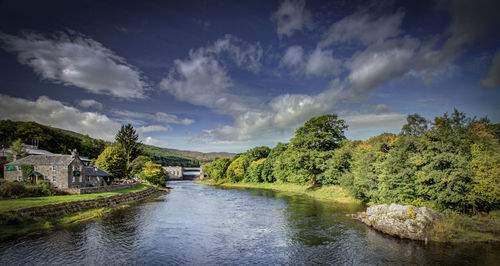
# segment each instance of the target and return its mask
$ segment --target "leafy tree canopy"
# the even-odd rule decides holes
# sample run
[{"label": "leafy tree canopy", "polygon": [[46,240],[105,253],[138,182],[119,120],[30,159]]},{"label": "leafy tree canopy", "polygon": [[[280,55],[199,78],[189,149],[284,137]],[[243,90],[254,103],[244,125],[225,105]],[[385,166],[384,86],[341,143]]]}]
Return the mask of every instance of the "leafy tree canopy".
[{"label": "leafy tree canopy", "polygon": [[348,127],[343,119],[338,119],[337,115],[333,114],[329,114],[318,117],[314,117],[307,121],[304,126],[300,127],[296,131],[295,137],[291,140],[291,144],[296,147],[311,149],[322,151],[326,151],[335,149],[339,147],[341,141],[346,139],[344,132]]}]

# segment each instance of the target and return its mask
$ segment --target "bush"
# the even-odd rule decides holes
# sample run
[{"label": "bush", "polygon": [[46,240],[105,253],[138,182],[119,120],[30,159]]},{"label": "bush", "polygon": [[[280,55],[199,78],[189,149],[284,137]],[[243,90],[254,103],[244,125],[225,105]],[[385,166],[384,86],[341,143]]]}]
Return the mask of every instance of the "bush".
[{"label": "bush", "polygon": [[22,197],[25,193],[26,191],[25,186],[18,182],[14,181],[15,182],[7,182],[1,185],[0,188],[0,197],[5,198],[13,198]]}]

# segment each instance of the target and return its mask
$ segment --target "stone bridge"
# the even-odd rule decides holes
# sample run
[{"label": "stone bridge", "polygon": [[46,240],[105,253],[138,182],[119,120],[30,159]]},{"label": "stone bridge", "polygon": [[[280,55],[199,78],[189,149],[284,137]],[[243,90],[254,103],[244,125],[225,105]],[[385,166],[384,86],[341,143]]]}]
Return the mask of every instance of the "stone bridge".
[{"label": "stone bridge", "polygon": [[170,180],[192,180],[200,178],[203,174],[201,165],[200,167],[192,167],[170,166],[165,166],[167,167],[163,167],[166,171]]}]

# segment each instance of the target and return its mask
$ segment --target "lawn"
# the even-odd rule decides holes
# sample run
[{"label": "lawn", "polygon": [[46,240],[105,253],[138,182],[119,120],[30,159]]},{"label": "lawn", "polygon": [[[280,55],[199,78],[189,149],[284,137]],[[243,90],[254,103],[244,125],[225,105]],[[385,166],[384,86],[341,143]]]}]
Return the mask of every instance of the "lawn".
[{"label": "lawn", "polygon": [[339,186],[331,185],[326,185],[322,186],[316,185],[304,185],[288,183],[281,183],[277,182],[271,183],[247,183],[243,182],[237,183],[228,183],[216,184],[209,181],[201,181],[200,183],[210,184],[213,185],[218,185],[224,187],[249,188],[262,189],[267,189],[284,192],[288,192],[302,194],[318,199],[325,200],[334,201],[342,203],[356,203],[360,204],[361,202],[357,200],[345,189]]},{"label": "lawn", "polygon": [[144,184],[140,184],[134,187],[120,190],[99,193],[78,195],[66,195],[56,196],[34,197],[29,197],[17,199],[0,200],[0,212],[24,208],[45,205],[66,202],[81,200],[91,199],[126,193],[143,190],[149,187],[148,185]]}]

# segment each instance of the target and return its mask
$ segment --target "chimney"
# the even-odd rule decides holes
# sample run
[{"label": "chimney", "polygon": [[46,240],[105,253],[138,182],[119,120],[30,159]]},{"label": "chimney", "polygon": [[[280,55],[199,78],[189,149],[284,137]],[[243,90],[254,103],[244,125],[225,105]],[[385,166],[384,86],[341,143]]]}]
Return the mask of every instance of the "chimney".
[{"label": "chimney", "polygon": [[71,152],[71,158],[75,158],[78,157],[78,154],[76,149],[73,149]]}]

